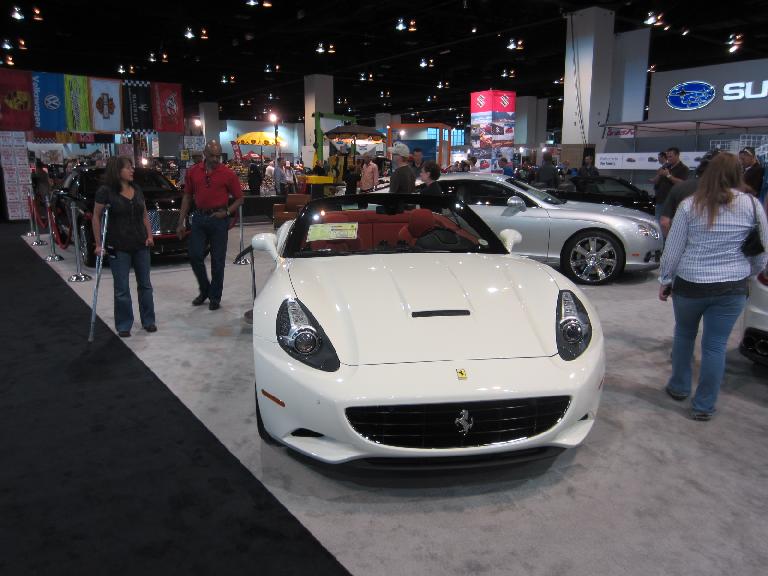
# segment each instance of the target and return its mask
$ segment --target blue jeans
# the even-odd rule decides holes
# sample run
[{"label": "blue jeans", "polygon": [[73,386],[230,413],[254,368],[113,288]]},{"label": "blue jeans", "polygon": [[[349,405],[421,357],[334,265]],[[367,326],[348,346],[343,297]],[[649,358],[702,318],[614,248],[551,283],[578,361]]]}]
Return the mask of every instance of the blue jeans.
[{"label": "blue jeans", "polygon": [[117,331],[130,331],[134,320],[129,281],[129,274],[132,266],[134,270],[137,284],[138,299],[141,323],[144,328],[155,324],[155,318],[153,298],[153,290],[150,280],[150,253],[147,247],[132,252],[117,251],[109,260],[114,282],[114,307],[115,325]]},{"label": "blue jeans", "polygon": [[702,354],[699,381],[692,404],[694,412],[713,413],[724,373],[727,342],[734,325],[744,309],[747,297],[743,295],[731,295],[701,298],[688,298],[672,294],[675,319],[675,330],[672,354],[672,375],[667,386],[670,391],[686,396],[690,394],[692,385],[692,360],[695,342],[700,321],[703,316],[704,324],[701,346]]},{"label": "blue jeans", "polygon": [[[192,219],[189,243],[189,256],[191,265],[199,286],[199,293],[208,297],[211,302],[219,303],[222,297],[229,224],[229,218],[218,218],[196,212]],[[211,266],[211,279],[209,280],[204,260],[206,247],[210,244]]]}]

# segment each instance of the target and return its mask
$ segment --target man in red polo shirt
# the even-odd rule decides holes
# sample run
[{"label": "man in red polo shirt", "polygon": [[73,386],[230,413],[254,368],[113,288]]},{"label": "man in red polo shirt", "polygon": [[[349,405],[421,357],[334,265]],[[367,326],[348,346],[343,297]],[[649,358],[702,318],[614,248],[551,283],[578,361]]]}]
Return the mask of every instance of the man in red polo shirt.
[{"label": "man in red polo shirt", "polygon": [[[191,265],[199,286],[199,294],[191,303],[197,307],[209,299],[209,310],[219,309],[223,288],[224,270],[230,217],[235,214],[243,201],[243,195],[238,177],[230,168],[221,164],[221,146],[216,140],[208,142],[203,152],[204,160],[193,166],[186,172],[184,193],[177,232],[179,238],[183,238],[185,231],[184,223],[193,199],[196,207],[192,214],[189,244],[189,256]],[[210,245],[211,261],[211,280],[209,281],[204,261],[206,245]]]}]

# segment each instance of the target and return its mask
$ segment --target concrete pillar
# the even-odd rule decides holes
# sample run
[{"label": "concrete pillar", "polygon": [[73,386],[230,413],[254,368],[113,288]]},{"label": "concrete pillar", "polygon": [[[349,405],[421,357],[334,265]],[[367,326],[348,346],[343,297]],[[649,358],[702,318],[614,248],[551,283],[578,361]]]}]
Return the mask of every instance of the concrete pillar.
[{"label": "concrete pillar", "polygon": [[534,144],[542,144],[547,142],[547,131],[548,101],[545,97],[537,100],[536,104],[537,108],[535,130],[535,137]]},{"label": "concrete pillar", "polygon": [[537,142],[535,136],[537,117],[537,101],[536,97],[522,97],[518,96],[515,101],[515,144],[518,146],[535,146]]},{"label": "concrete pillar", "polygon": [[328,75],[314,74],[304,77],[304,91],[305,105],[304,116],[305,120],[304,124],[305,128],[304,139],[306,147],[315,145],[315,119],[312,114],[317,113],[334,114],[333,77]]},{"label": "concrete pillar", "polygon": [[392,125],[401,123],[401,115],[393,115],[389,113],[377,113],[375,116],[375,128],[381,131],[386,131],[387,127]]},{"label": "concrete pillar", "polygon": [[614,12],[595,7],[567,14],[567,25],[562,144],[594,144],[597,152],[602,152],[605,146],[604,128],[598,125],[607,122],[610,101],[611,77],[613,66],[614,32]]},{"label": "concrete pillar", "polygon": [[622,122],[643,121],[644,113],[651,29],[645,28],[616,35],[613,64],[609,121],[614,122]]},{"label": "concrete pillar", "polygon": [[221,123],[219,117],[219,105],[215,102],[201,102],[199,105],[199,114],[202,125],[202,129],[206,142],[213,140],[219,140],[221,131]]}]

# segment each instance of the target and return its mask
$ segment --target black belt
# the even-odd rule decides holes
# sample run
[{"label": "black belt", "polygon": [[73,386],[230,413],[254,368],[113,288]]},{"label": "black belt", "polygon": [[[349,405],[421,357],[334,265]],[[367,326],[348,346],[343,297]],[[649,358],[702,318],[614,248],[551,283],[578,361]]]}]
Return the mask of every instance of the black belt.
[{"label": "black belt", "polygon": [[195,211],[199,214],[206,215],[211,215],[215,213],[219,212],[223,210],[228,212],[228,208],[226,206],[222,206],[220,207],[209,209],[198,209]]}]

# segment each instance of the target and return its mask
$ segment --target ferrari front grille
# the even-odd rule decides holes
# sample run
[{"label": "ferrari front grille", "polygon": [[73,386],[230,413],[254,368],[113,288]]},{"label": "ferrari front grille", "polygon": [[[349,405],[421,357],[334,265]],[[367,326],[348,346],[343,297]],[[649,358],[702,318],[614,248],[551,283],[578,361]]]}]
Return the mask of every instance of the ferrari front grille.
[{"label": "ferrari front grille", "polygon": [[440,449],[483,446],[529,438],[547,431],[557,424],[564,416],[570,404],[570,396],[548,396],[530,398],[437,404],[401,405],[351,407],[346,409],[346,416],[353,429],[359,434],[370,441],[389,446],[428,449]]}]

